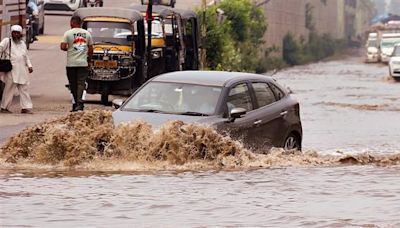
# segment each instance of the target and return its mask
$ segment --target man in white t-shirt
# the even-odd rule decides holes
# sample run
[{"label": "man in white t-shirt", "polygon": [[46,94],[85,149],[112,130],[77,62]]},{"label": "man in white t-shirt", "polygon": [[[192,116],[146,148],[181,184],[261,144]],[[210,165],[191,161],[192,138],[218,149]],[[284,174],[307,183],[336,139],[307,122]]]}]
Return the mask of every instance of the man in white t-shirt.
[{"label": "man in white t-shirt", "polygon": [[74,98],[74,102],[72,109],[73,112],[78,111],[83,111],[84,108],[82,96],[85,89],[85,82],[89,72],[88,68],[90,60],[93,54],[93,42],[91,34],[88,31],[81,28],[82,23],[81,18],[77,16],[73,16],[70,21],[71,29],[65,32],[64,36],[63,41],[60,46],[61,50],[67,51],[67,65],[66,70],[69,83],[69,87]]}]

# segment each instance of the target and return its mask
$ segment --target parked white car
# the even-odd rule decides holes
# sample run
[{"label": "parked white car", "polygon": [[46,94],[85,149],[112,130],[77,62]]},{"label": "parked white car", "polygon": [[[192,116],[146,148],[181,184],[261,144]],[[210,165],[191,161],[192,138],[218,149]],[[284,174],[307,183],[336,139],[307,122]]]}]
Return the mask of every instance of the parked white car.
[{"label": "parked white car", "polygon": [[390,60],[389,63],[389,68],[390,76],[394,78],[396,81],[400,81],[400,43],[397,43],[395,47]]},{"label": "parked white car", "polygon": [[84,3],[83,0],[45,0],[45,10],[50,10],[69,11],[74,11],[78,9],[79,8],[83,7]]}]

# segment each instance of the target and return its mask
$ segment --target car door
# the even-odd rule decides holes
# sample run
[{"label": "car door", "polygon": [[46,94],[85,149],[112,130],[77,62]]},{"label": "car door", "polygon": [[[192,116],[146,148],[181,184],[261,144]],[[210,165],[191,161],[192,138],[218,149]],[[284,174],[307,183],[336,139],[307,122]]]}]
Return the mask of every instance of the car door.
[{"label": "car door", "polygon": [[248,134],[250,129],[253,126],[254,120],[253,112],[254,108],[254,103],[252,98],[250,92],[249,86],[247,82],[242,82],[234,84],[230,87],[224,104],[227,108],[228,112],[234,108],[242,108],[246,109],[247,113],[243,116],[234,120],[233,122],[227,122],[223,128],[229,132],[230,136],[241,141],[246,145],[252,144]]},{"label": "car door", "polygon": [[284,106],[282,102],[279,101],[268,83],[263,81],[255,81],[251,83],[251,90],[254,95],[254,98],[256,102],[256,108],[253,115],[255,119],[253,125],[249,132],[249,137],[253,138],[253,142],[258,149],[265,150],[269,149],[273,146],[278,147],[282,147],[281,143],[283,139],[286,135],[287,128],[285,122],[285,116],[287,115],[287,111]]}]

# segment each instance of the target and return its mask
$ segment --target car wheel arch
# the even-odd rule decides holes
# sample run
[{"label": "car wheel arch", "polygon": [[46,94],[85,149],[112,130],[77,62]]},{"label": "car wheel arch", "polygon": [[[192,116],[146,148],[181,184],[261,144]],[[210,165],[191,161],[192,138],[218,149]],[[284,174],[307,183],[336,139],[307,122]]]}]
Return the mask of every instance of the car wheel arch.
[{"label": "car wheel arch", "polygon": [[297,140],[299,144],[299,149],[302,150],[302,137],[300,132],[296,130],[291,130],[284,139],[284,141],[282,145],[284,146],[282,146],[284,149],[286,141],[292,134],[295,138],[296,137]]}]

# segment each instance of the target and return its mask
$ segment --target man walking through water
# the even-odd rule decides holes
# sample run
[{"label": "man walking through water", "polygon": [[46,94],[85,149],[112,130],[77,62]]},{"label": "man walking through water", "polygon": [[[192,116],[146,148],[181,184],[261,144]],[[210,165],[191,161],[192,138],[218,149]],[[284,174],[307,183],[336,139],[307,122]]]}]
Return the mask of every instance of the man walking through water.
[{"label": "man walking through water", "polygon": [[25,44],[22,40],[22,36],[23,28],[19,25],[13,25],[11,28],[11,38],[6,38],[1,41],[0,46],[0,52],[3,53],[10,58],[12,66],[12,70],[10,72],[4,73],[3,77],[4,77],[5,86],[1,103],[1,113],[12,113],[9,109],[12,103],[14,95],[15,89],[18,89],[20,98],[21,113],[26,114],[32,114],[32,108],[33,106],[31,98],[28,92],[28,87],[29,81],[28,74],[33,72],[32,64],[28,56],[27,48]]},{"label": "man walking through water", "polygon": [[93,54],[93,42],[91,34],[88,31],[81,28],[82,23],[81,18],[77,16],[73,16],[70,21],[71,29],[65,32],[64,36],[63,41],[60,46],[61,50],[67,51],[67,65],[66,70],[69,83],[69,87],[74,99],[74,101],[71,112],[83,111],[84,107],[82,96],[85,89],[85,82],[88,75],[88,71],[89,63]]}]

